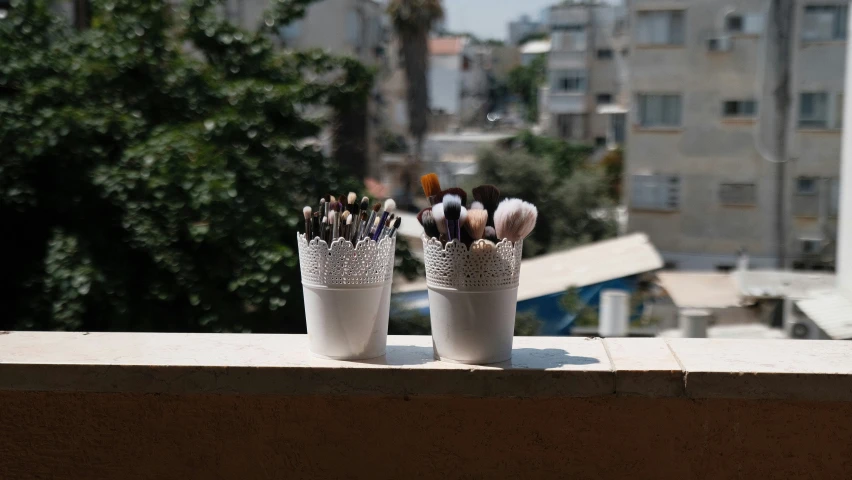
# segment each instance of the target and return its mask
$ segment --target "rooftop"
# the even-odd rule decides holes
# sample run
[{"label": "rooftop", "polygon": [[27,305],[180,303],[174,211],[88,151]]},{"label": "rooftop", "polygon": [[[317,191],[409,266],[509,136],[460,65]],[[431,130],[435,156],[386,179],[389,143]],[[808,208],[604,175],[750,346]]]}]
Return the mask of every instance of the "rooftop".
[{"label": "rooftop", "polygon": [[830,337],[834,339],[852,339],[852,293],[836,290],[817,293],[807,299],[799,300],[796,304],[814,323]]},{"label": "rooftop", "polygon": [[467,41],[467,37],[433,37],[428,40],[429,55],[459,55],[463,51]]},{"label": "rooftop", "polygon": [[660,283],[677,306],[681,308],[721,308],[736,307],[740,305],[739,291],[730,273],[672,271],[664,271],[657,274]]}]

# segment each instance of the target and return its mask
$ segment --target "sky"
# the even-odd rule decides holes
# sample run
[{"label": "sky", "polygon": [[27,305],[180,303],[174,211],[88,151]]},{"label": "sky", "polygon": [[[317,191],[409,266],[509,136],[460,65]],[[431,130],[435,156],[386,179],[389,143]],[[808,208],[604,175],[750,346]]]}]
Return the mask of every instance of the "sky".
[{"label": "sky", "polygon": [[492,38],[502,40],[506,39],[508,22],[526,14],[535,20],[539,20],[542,9],[559,2],[555,0],[443,0],[445,15],[445,25],[448,30],[454,32],[470,32],[482,39]]}]

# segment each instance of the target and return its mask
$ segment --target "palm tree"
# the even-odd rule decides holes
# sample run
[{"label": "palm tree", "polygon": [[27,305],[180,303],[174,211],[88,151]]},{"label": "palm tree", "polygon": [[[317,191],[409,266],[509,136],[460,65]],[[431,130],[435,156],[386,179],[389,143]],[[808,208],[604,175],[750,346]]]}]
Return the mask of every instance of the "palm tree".
[{"label": "palm tree", "polygon": [[[427,74],[429,57],[428,50],[428,37],[434,23],[443,18],[443,11],[440,0],[391,0],[388,11],[401,44],[401,54],[407,82],[407,105],[410,135],[414,140],[414,171],[419,173],[419,163],[422,159],[423,139],[428,129],[429,98]],[[412,190],[416,182],[409,179],[406,188],[409,202],[413,197]]]}]

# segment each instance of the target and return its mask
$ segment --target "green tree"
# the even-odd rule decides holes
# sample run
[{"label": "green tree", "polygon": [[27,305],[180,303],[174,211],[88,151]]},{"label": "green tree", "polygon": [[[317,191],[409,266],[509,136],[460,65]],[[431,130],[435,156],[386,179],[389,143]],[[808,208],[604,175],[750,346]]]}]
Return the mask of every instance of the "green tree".
[{"label": "green tree", "polygon": [[537,206],[539,216],[534,233],[524,241],[524,256],[532,256],[614,236],[616,232],[616,226],[606,213],[612,204],[607,195],[607,184],[604,177],[598,169],[585,165],[584,158],[580,153],[585,147],[577,147],[558,140],[526,133],[521,135],[508,148],[494,148],[483,150],[478,157],[478,183],[488,183],[500,186],[502,197],[518,197],[531,202]]},{"label": "green tree", "polygon": [[508,87],[511,93],[517,96],[525,110],[525,117],[527,121],[534,123],[538,121],[538,92],[539,88],[546,80],[547,65],[546,64],[546,55],[542,54],[534,58],[530,65],[524,66],[518,66],[509,71],[508,78]]},{"label": "green tree", "polygon": [[[221,19],[219,0],[196,0],[175,11],[168,0],[96,0],[91,3],[91,29],[75,32],[40,0],[13,0],[8,17],[0,22],[0,212],[3,275],[0,284],[6,299],[0,328],[192,331],[304,331],[304,317],[294,236],[302,223],[301,205],[314,205],[321,194],[348,190],[354,186],[318,148],[316,138],[335,113],[363,104],[373,75],[357,61],[316,52],[288,52],[274,47],[271,32],[303,14],[310,0],[278,0],[264,15],[259,30],[248,33]],[[405,254],[399,260],[411,266],[411,257]]]}]

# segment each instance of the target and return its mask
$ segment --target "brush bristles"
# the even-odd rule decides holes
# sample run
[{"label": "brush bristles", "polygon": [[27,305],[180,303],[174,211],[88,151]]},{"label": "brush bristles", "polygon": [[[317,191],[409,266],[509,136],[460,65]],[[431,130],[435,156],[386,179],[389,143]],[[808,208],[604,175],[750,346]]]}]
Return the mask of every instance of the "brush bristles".
[{"label": "brush bristles", "polygon": [[462,188],[453,187],[445,190],[441,192],[441,198],[445,197],[445,196],[450,194],[459,196],[461,200],[461,204],[464,205],[467,203],[467,194]]},{"label": "brush bristles", "polygon": [[303,214],[305,219],[308,220],[311,218],[312,214],[312,208],[309,206],[305,206],[303,209]]},{"label": "brush bristles", "polygon": [[[352,223],[353,217],[350,215],[348,215],[344,218],[346,218],[346,225],[351,225]],[[344,212],[347,214],[350,212]]]},{"label": "brush bristles", "polygon": [[535,226],[537,215],[537,210],[535,206],[530,203],[517,199],[506,199],[500,203],[495,212],[494,219],[496,233],[498,238],[505,239],[515,242],[522,240],[529,235]]},{"label": "brush bristles", "polygon": [[393,229],[396,230],[400,227],[402,219],[400,218],[396,218],[393,224]]},{"label": "brush bristles", "polygon": [[333,210],[328,213],[328,221],[329,223],[333,223],[334,222],[337,215],[337,212]]},{"label": "brush bristles", "polygon": [[463,225],[467,219],[468,215],[468,209],[462,206],[461,208],[459,221],[461,225]]},{"label": "brush bristles", "polygon": [[444,212],[444,204],[438,203],[433,206],[431,211],[432,215],[440,234],[447,234],[446,219]]},{"label": "brush bristles", "polygon": [[354,192],[349,192],[348,196],[347,197],[347,204],[352,205],[354,205],[357,199],[357,194]]},{"label": "brush bristles", "polygon": [[433,173],[429,173],[421,177],[421,184],[426,197],[437,195],[441,190],[440,183],[437,174]]},{"label": "brush bristles", "polygon": [[381,210],[382,204],[379,202],[377,202],[373,205],[372,210],[377,213]]},{"label": "brush bristles", "polygon": [[394,212],[396,208],[396,202],[392,199],[387,199],[384,204],[384,210],[389,213]]},{"label": "brush bristles", "polygon": [[351,217],[351,215],[349,211],[343,211],[341,214],[341,221],[347,221],[347,219]]},{"label": "brush bristles", "polygon": [[486,226],[483,238],[489,240],[493,242],[497,242],[497,236],[495,228],[492,226]]},{"label": "brush bristles", "polygon": [[477,240],[483,238],[485,231],[488,215],[487,211],[480,209],[475,210],[469,210],[467,214],[467,218],[464,224],[465,229],[470,235],[472,239]]},{"label": "brush bristles", "polygon": [[436,220],[433,216],[431,209],[425,209],[418,214],[418,221],[420,222],[424,229],[425,234],[429,237],[436,238],[440,236],[440,231],[437,226]]},{"label": "brush bristles", "polygon": [[360,208],[361,211],[367,210],[369,207],[369,200],[366,196],[361,199]]},{"label": "brush bristles", "polygon": [[443,212],[447,220],[452,221],[456,221],[460,219],[462,205],[462,201],[460,196],[453,194],[448,194],[443,197],[442,206],[443,204]]},{"label": "brush bristles", "polygon": [[495,217],[494,216],[499,201],[500,195],[499,189],[492,185],[482,185],[472,189],[474,200],[480,202],[489,213],[488,226],[494,226]]},{"label": "brush bristles", "polygon": [[472,202],[469,209],[472,210],[482,210],[484,209],[484,205],[480,202],[479,201],[475,201],[473,202]]}]

